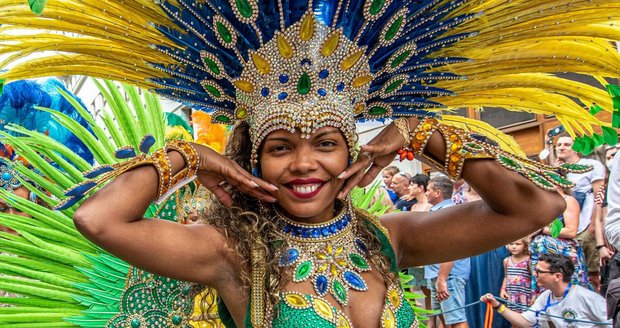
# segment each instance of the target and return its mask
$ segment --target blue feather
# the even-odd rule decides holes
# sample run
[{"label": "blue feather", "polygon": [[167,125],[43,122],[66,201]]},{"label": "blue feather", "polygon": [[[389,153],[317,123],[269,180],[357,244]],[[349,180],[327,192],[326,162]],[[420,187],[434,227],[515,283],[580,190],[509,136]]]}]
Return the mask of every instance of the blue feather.
[{"label": "blue feather", "polygon": [[67,93],[85,107],[81,100],[67,90],[63,84],[57,79],[48,79],[41,82],[26,80],[13,82],[6,85],[3,93],[0,97],[0,129],[5,130],[5,126],[12,123],[22,126],[29,130],[33,130],[47,134],[55,140],[65,145],[92,165],[94,161],[93,155],[79,139],[68,130],[54,120],[50,113],[35,109],[35,106],[49,108],[65,114],[82,125],[88,127],[88,123],[66,99],[60,94],[59,89]]}]

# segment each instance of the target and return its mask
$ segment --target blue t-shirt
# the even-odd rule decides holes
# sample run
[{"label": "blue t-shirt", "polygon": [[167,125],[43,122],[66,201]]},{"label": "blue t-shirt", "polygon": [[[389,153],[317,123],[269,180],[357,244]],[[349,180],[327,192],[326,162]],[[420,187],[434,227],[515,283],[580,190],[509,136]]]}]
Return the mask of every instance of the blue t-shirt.
[{"label": "blue t-shirt", "polygon": [[[463,278],[467,280],[470,275],[470,258],[465,258],[467,259],[462,259],[455,261],[453,266],[448,277],[453,276]],[[434,264],[432,265],[428,265],[424,267],[424,278],[427,279],[437,278],[440,264]]]},{"label": "blue t-shirt", "polygon": [[[463,278],[468,280],[470,273],[470,258],[455,261],[453,266],[450,272],[449,276],[455,276]],[[437,277],[439,269],[439,264],[434,264],[432,265],[428,265],[424,267],[424,279],[432,279]],[[430,211],[434,211],[455,205],[452,199],[447,199],[431,207]]]}]

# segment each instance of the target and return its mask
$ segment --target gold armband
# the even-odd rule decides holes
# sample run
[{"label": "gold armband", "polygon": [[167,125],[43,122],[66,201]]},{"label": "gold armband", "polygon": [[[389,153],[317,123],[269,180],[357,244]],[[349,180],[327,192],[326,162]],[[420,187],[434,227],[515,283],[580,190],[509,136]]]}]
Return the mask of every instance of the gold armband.
[{"label": "gold armband", "polygon": [[[455,181],[460,179],[465,161],[471,159],[494,159],[501,165],[510,170],[517,172],[541,188],[548,190],[554,190],[555,186],[570,187],[574,184],[563,176],[560,172],[584,173],[592,169],[591,166],[568,163],[555,167],[547,165],[517,156],[501,149],[495,142],[484,136],[474,133],[467,132],[459,128],[444,124],[432,117],[427,117],[422,119],[411,134],[409,147],[398,151],[401,159],[414,157],[403,155],[409,154],[424,158]],[[446,152],[443,162],[427,153],[425,149],[431,137],[435,132],[439,132],[445,142]]]},{"label": "gold armband", "polygon": [[[155,142],[154,136],[146,135],[142,140],[139,146],[140,153],[136,153],[134,147],[130,146],[120,148],[115,153],[116,159],[126,159],[125,161],[113,164],[102,165],[84,173],[84,177],[88,179],[76,185],[65,191],[66,198],[55,207],[55,209],[62,210],[69,208],[84,198],[89,192],[126,172],[141,166],[149,165],[153,165],[157,172],[158,176],[158,187],[157,198],[159,198],[167,193],[171,187],[183,180],[196,174],[199,162],[197,154],[194,148],[188,143],[184,141],[175,141],[170,143],[163,148],[159,149],[148,155],[148,151]],[[175,150],[179,152],[185,161],[185,167],[172,177],[172,167],[168,155],[170,150]]]}]

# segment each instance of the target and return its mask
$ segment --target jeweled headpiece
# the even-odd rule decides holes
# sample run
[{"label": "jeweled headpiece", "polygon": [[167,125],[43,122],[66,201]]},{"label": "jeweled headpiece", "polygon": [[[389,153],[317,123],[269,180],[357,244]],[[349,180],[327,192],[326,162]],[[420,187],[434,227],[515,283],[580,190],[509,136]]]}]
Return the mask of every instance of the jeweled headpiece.
[{"label": "jeweled headpiece", "polygon": [[[338,126],[351,146],[354,142],[353,121],[420,115],[432,116],[437,110],[466,108],[496,108],[554,115],[572,136],[579,136],[593,145],[615,138],[614,128],[620,127],[620,109],[604,90],[585,85],[557,72],[574,72],[593,76],[604,85],[603,77],[619,77],[620,57],[613,44],[619,27],[608,17],[614,3],[602,0],[579,2],[577,11],[571,11],[557,1],[546,1],[533,10],[531,6],[512,1],[361,0],[357,1],[331,0],[237,0],[233,1],[211,0],[140,1],[108,0],[99,10],[77,1],[69,11],[83,13],[98,21],[94,26],[58,13],[59,8],[33,15],[26,4],[0,12],[1,29],[26,28],[39,31],[42,37],[11,38],[11,45],[0,52],[14,55],[0,64],[16,65],[0,75],[5,81],[34,76],[80,74],[124,81],[149,88],[164,96],[214,114],[215,121],[231,124],[246,119],[251,125],[253,163],[257,160],[256,152],[265,134],[277,129],[298,130],[306,136],[323,125]],[[456,126],[465,126],[495,140],[512,153],[519,153],[517,145],[487,125],[458,116],[444,117],[441,122]],[[55,54],[27,63],[16,62],[22,55],[42,50],[56,50]],[[613,126],[592,115],[601,109],[614,114]],[[620,97],[620,87],[606,86],[614,99]],[[49,37],[49,30],[70,32]],[[600,127],[604,133],[597,135],[593,127]],[[574,15],[588,11],[587,17]],[[46,23],[32,25],[31,20]],[[45,31],[36,30],[44,24]]]}]

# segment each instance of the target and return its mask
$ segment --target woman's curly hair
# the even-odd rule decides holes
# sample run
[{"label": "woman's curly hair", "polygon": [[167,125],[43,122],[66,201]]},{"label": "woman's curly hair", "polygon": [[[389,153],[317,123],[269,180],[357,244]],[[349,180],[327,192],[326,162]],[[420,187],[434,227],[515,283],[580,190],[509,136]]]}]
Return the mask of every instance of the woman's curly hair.
[{"label": "woman's curly hair", "polygon": [[[234,188],[227,186],[227,190],[232,197],[234,206],[229,208],[213,198],[202,217],[204,222],[218,229],[226,238],[229,244],[234,250],[240,261],[240,279],[248,295],[251,284],[252,250],[257,248],[262,249],[264,255],[265,267],[268,279],[265,285],[265,299],[266,309],[275,309],[279,301],[279,294],[283,287],[291,278],[291,273],[283,270],[279,265],[279,250],[287,246],[282,231],[284,223],[275,219],[276,214],[272,206],[262,206],[257,199],[242,193]],[[237,163],[247,171],[251,172],[250,150],[251,146],[249,131],[249,125],[245,122],[240,122],[234,128],[229,138],[224,155]],[[389,259],[380,252],[381,243],[367,221],[360,219],[357,227],[359,236],[368,246],[368,258],[376,269],[387,279],[394,281],[395,276],[389,271],[390,265]]]}]

